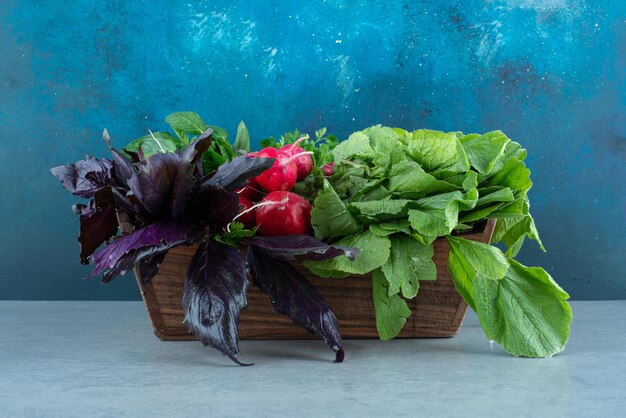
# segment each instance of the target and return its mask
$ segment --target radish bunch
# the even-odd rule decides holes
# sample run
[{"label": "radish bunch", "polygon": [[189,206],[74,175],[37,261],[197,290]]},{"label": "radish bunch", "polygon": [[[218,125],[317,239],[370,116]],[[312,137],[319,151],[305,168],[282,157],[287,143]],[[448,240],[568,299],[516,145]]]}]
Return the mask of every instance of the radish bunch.
[{"label": "radish bunch", "polygon": [[260,235],[272,236],[302,234],[310,233],[311,206],[305,198],[291,191],[297,182],[306,178],[310,173],[313,167],[312,152],[307,152],[297,144],[305,138],[301,138],[294,143],[286,145],[279,149],[268,147],[257,152],[249,153],[248,156],[262,158],[272,158],[276,160],[272,166],[253,179],[249,180],[246,186],[238,190],[241,210],[237,219],[250,229],[256,226]]}]

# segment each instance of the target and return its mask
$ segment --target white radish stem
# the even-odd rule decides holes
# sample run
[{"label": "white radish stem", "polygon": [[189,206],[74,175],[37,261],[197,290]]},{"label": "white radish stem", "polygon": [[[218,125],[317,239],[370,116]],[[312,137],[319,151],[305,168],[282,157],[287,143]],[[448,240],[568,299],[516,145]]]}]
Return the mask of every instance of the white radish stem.
[{"label": "white radish stem", "polygon": [[309,135],[307,134],[304,135],[295,141],[292,145],[294,146],[298,145],[301,141],[309,139]]},{"label": "white radish stem", "polygon": [[272,201],[260,202],[245,210],[241,212],[233,218],[233,219],[227,226],[227,231],[230,232],[230,226],[235,220],[239,218],[245,214],[255,210],[259,207],[274,205],[287,203],[288,202],[288,198],[284,198],[283,200],[279,201]]},{"label": "white radish stem", "polygon": [[238,194],[241,194],[247,188],[253,191],[257,192],[261,194],[266,194],[266,192],[260,189],[258,189],[251,187],[248,185],[246,185],[246,186],[235,192]]},{"label": "white radish stem", "polygon": [[293,155],[286,160],[285,159],[284,166],[286,166],[294,160],[303,155],[311,155],[315,153],[312,151],[303,151],[305,152],[298,153]]}]

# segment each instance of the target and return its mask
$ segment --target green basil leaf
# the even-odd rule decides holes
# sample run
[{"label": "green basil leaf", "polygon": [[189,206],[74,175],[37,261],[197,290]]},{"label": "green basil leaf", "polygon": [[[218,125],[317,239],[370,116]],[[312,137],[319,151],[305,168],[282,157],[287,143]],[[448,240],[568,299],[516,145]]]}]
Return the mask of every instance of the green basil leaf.
[{"label": "green basil leaf", "polygon": [[181,147],[180,140],[167,132],[155,132],[136,139],[126,146],[124,150],[133,152],[137,152],[140,147],[145,158],[158,153],[170,153],[174,152]]},{"label": "green basil leaf", "polygon": [[213,132],[212,136],[214,141],[228,142],[228,132],[223,128],[218,126],[210,125],[206,128],[211,128]]},{"label": "green basil leaf", "polygon": [[169,115],[164,119],[174,130],[189,133],[195,135],[201,135],[207,128],[206,124],[205,124],[197,113],[185,111],[186,112],[176,112]]},{"label": "green basil leaf", "polygon": [[240,121],[237,130],[236,138],[233,147],[235,152],[242,151],[247,153],[250,152],[250,138],[249,133],[245,124],[243,121]]}]

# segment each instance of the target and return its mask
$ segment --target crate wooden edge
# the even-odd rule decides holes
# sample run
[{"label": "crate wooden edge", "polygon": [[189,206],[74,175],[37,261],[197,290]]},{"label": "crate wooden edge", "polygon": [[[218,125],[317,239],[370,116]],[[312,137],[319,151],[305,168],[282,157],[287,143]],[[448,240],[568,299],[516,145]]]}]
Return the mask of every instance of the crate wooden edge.
[{"label": "crate wooden edge", "polygon": [[[135,267],[134,275],[150,320],[154,334],[162,341],[175,341],[196,340],[196,336],[180,327],[172,328],[165,325],[162,314],[162,310],[152,283],[143,283],[139,269]],[[404,328],[396,338],[440,338],[451,337],[458,334],[468,307],[465,301],[461,300],[455,314],[452,324],[448,327],[439,326],[430,328],[426,327],[410,330]],[[291,329],[285,330],[276,329],[266,330],[261,334],[248,331],[239,337],[243,340],[294,340],[316,338],[303,329]],[[471,231],[460,235],[468,238],[472,237],[482,242],[489,243],[496,225],[496,219],[488,219],[482,232]],[[370,339],[377,338],[369,326],[359,327],[351,327],[341,326],[342,334],[349,335],[351,339]],[[129,233],[133,229],[127,214],[117,211],[118,220],[122,233]],[[257,288],[250,286],[248,295],[256,293],[262,294]],[[275,313],[276,317],[281,318],[279,314]],[[438,240],[445,240],[445,238],[438,238]]]}]

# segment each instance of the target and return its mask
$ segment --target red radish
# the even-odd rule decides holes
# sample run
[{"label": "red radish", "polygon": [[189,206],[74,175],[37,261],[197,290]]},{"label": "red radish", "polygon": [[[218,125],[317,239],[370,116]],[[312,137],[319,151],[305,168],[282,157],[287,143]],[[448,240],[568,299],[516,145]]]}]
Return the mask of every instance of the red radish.
[{"label": "red radish", "polygon": [[289,156],[277,149],[267,147],[258,152],[257,158],[275,158],[274,164],[254,179],[261,188],[267,192],[278,191],[288,191],[292,189],[297,180],[297,166],[295,160],[303,154],[296,154]]},{"label": "red radish", "polygon": [[306,234],[311,231],[311,206],[306,199],[294,193],[283,191],[275,191],[268,194],[258,205],[256,215],[256,223],[259,235],[272,236]]},{"label": "red radish", "polygon": [[290,156],[302,154],[294,160],[296,164],[298,169],[297,179],[298,181],[302,180],[308,176],[312,169],[313,165],[313,161],[310,155],[301,147],[297,144],[301,141],[308,138],[308,136],[303,136],[296,141],[292,144],[288,144],[279,149],[281,151]]},{"label": "red radish", "polygon": [[255,212],[253,208],[253,203],[248,199],[240,195],[239,199],[240,201],[240,205],[241,210],[237,218],[236,218],[239,222],[243,223],[246,229],[250,229],[254,228],[255,224]]},{"label": "red radish", "polygon": [[258,151],[255,151],[247,153],[248,158],[249,157],[253,157],[253,158],[258,156]]},{"label": "red radish", "polygon": [[322,167],[322,170],[325,176],[332,176],[334,172],[334,164],[335,163],[331,162]]},{"label": "red radish", "polygon": [[258,201],[260,198],[262,193],[259,186],[252,177],[247,181],[247,185],[242,188],[234,190],[239,194],[240,198],[243,197],[253,202]]}]

